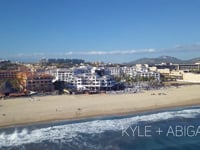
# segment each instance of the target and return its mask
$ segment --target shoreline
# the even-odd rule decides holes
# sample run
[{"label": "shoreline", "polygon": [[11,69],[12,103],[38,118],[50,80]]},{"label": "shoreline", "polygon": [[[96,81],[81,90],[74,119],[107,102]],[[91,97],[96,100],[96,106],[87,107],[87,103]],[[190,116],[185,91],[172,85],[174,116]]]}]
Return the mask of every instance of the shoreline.
[{"label": "shoreline", "polygon": [[[150,91],[146,91],[143,93],[132,94],[108,95],[84,95],[70,96],[66,95],[62,96],[38,97],[34,97],[35,100],[31,100],[27,98],[10,99],[7,101],[0,101],[0,121],[0,128],[5,128],[22,126],[27,125],[33,125],[51,123],[62,121],[71,121],[85,119],[91,119],[101,117],[124,116],[129,115],[133,115],[148,112],[160,111],[169,109],[194,106],[200,105],[200,92],[197,90],[200,89],[200,85],[193,85],[191,86],[186,86],[178,88],[173,88],[158,90]],[[157,95],[161,92],[168,93],[165,95]],[[2,116],[3,112],[7,115]],[[151,95],[152,93],[156,93],[156,95]],[[183,92],[182,94],[179,92]],[[58,103],[55,102],[58,101]]]}]

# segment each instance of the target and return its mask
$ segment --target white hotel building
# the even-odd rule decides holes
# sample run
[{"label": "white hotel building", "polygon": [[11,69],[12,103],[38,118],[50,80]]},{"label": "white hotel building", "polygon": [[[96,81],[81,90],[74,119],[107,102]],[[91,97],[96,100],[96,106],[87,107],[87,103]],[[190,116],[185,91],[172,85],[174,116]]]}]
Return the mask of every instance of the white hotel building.
[{"label": "white hotel building", "polygon": [[[95,90],[96,89],[102,89],[106,90],[111,88],[116,84],[114,79],[113,76],[120,76],[124,75],[129,76],[133,78],[143,77],[145,78],[149,78],[153,77],[155,79],[159,81],[160,79],[160,73],[152,71],[148,71],[150,70],[145,66],[122,67],[113,67],[99,68],[87,66],[83,66],[79,67],[67,68],[48,70],[50,71],[45,72],[55,77],[53,81],[63,81],[67,83],[70,86],[79,90],[84,90],[91,89]],[[101,75],[96,72],[97,70],[99,71],[103,71],[103,75]]]},{"label": "white hotel building", "polygon": [[128,67],[127,66],[123,67],[110,67],[106,68],[110,74],[111,75],[118,77],[125,75],[128,76],[135,78],[138,77],[150,78],[152,77],[157,80],[159,81],[160,79],[160,73],[158,72],[152,71],[151,72],[147,66],[137,65],[136,66]]},{"label": "white hotel building", "polygon": [[109,76],[108,75],[102,76],[102,77],[96,74],[81,74],[83,75],[79,75],[75,76],[71,82],[72,85],[77,89],[81,90],[92,89],[94,90],[99,89],[103,89],[105,90],[114,86],[115,85],[115,81]]},{"label": "white hotel building", "polygon": [[79,90],[84,90],[91,89],[95,90],[96,89],[105,89],[113,87],[115,84],[115,82],[112,76],[108,75],[103,75],[101,76],[99,75],[94,71],[98,68],[94,67],[81,67],[77,68],[72,68],[56,69],[47,71],[47,73],[48,73],[55,77],[54,80],[55,81],[63,81],[67,83],[69,84],[67,85],[72,85],[70,86]]}]

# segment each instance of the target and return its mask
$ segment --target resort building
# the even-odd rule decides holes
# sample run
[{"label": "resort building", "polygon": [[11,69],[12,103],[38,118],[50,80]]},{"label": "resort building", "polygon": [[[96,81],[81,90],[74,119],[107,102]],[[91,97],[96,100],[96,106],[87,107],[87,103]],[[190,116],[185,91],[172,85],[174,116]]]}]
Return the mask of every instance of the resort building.
[{"label": "resort building", "polygon": [[53,82],[56,81],[62,81],[67,82],[71,81],[73,74],[73,73],[72,69],[64,68],[62,69],[53,69],[46,71],[46,73],[52,75],[54,77]]},{"label": "resort building", "polygon": [[58,81],[71,82],[71,80],[72,80],[74,76],[85,73],[91,73],[91,67],[75,67],[71,68],[67,68],[51,69],[48,70],[44,73],[52,75],[54,77],[53,81]]},{"label": "resort building", "polygon": [[121,76],[123,73],[122,69],[120,68],[122,67],[107,67],[106,69],[110,75],[112,75],[118,77],[116,76]]},{"label": "resort building", "polygon": [[129,66],[121,67],[110,67],[106,68],[109,70],[110,75],[112,75],[116,77],[125,76],[129,76],[133,78],[138,78],[136,77],[143,78],[152,78],[152,77],[157,80],[159,81],[160,79],[160,73],[156,71],[150,71],[148,67],[149,66],[145,66],[143,65],[137,64],[136,66],[128,67]]},{"label": "resort building", "polygon": [[66,87],[71,88],[73,88],[79,90],[106,90],[110,89],[116,85],[116,82],[114,78],[115,77],[129,76],[136,79],[144,79],[144,78],[148,79],[152,79],[152,78],[158,81],[160,81],[160,73],[154,71],[150,71],[147,67],[148,66],[140,65],[142,66],[138,66],[128,67],[129,66],[121,67],[120,66],[114,67],[99,67],[83,66],[70,68],[50,69],[45,72],[50,75],[54,76],[53,82],[58,81],[64,81],[66,85]]},{"label": "resort building", "polygon": [[26,72],[21,72],[17,74],[17,76],[18,80],[19,78],[20,84],[24,89],[24,91],[28,91],[45,92],[52,92],[54,90],[54,86],[52,82],[53,78],[53,76],[46,74],[41,74]]},{"label": "resort building", "polygon": [[79,90],[106,90],[113,87],[115,84],[115,83],[114,79],[110,76],[106,75],[108,76],[100,76],[96,74],[82,74],[84,75],[75,76],[72,80],[71,82],[74,87]]},{"label": "resort building", "polygon": [[183,78],[184,71],[178,70],[172,70],[169,75],[170,78],[176,80],[182,80]]},{"label": "resort building", "polygon": [[176,69],[178,70],[189,71],[200,71],[200,64],[198,63],[194,64],[180,64],[176,65]]},{"label": "resort building", "polygon": [[77,67],[61,69],[48,70],[46,73],[48,73],[54,77],[53,81],[64,81],[68,87],[77,89],[78,90],[101,90],[113,87],[115,84],[115,82],[112,75],[108,75],[108,71],[104,70],[104,68],[99,68],[87,66],[80,66],[82,67]]},{"label": "resort building", "polygon": [[135,72],[137,73],[133,74],[133,78],[138,78],[136,77],[141,78],[148,78],[146,79],[152,78],[156,80],[160,81],[160,73],[156,72]]},{"label": "resort building", "polygon": [[16,76],[18,72],[17,70],[0,70],[0,79],[11,79],[16,78]]},{"label": "resort building", "polygon": [[52,92],[54,89],[54,85],[53,87],[52,81],[53,77],[49,75],[44,74],[40,75],[35,74],[33,75],[29,75],[27,79],[26,86],[27,89],[32,91],[47,92]]},{"label": "resort building", "polygon": [[184,71],[183,76],[183,80],[182,81],[186,82],[199,83],[200,83],[200,74],[198,73],[191,73],[187,72],[185,73]]},{"label": "resort building", "polygon": [[176,66],[174,64],[170,63],[162,63],[160,64],[155,64],[155,66],[156,68],[161,70],[164,69],[169,69],[171,71],[172,70],[176,70]]}]

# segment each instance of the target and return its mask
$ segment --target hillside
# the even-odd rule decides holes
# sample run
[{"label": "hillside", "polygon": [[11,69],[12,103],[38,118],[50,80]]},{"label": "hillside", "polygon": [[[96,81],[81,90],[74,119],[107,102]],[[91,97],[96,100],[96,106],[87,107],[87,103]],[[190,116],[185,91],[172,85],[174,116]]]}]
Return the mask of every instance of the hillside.
[{"label": "hillside", "polygon": [[188,64],[195,63],[199,61],[200,61],[200,57],[187,60],[182,60],[174,57],[168,56],[159,56],[161,57],[153,58],[145,58],[137,59],[137,60],[126,63],[127,65],[142,64],[159,64],[163,62],[166,63],[181,64]]}]

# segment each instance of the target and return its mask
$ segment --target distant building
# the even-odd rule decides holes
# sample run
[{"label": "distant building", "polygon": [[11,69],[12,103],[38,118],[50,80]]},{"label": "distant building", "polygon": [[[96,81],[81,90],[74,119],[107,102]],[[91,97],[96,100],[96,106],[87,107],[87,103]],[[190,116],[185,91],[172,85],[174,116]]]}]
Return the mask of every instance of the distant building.
[{"label": "distant building", "polygon": [[47,62],[50,63],[65,63],[78,64],[84,63],[85,61],[81,59],[48,59]]},{"label": "distant building", "polygon": [[0,66],[6,64],[10,64],[12,62],[9,60],[0,60]]},{"label": "distant building", "polygon": [[171,72],[170,69],[166,68],[162,69],[157,69],[157,73],[158,72],[163,75],[168,76],[169,76],[170,72]]},{"label": "distant building", "polygon": [[169,63],[160,63],[162,64],[158,64],[154,65],[158,68],[156,69],[169,69],[171,72],[171,70],[175,70],[176,69],[176,65]]},{"label": "distant building", "polygon": [[123,75],[123,71],[122,71],[121,67],[108,67],[106,68],[110,75],[112,75],[116,77],[119,76]]},{"label": "distant building", "polygon": [[0,79],[11,79],[16,78],[16,76],[18,72],[17,70],[0,70]]},{"label": "distant building", "polygon": [[170,77],[175,79],[176,80],[182,80],[183,78],[184,71],[176,70],[172,70],[174,71],[171,71],[169,75]]},{"label": "distant building", "polygon": [[133,74],[133,78],[138,78],[136,77],[141,78],[148,78],[146,79],[152,78],[156,80],[160,81],[160,73],[156,72],[135,72],[137,73]]},{"label": "distant building", "polygon": [[198,64],[180,64],[176,65],[176,69],[178,70],[189,71],[200,71],[200,64],[196,63]]},{"label": "distant building", "polygon": [[141,77],[141,78],[145,77],[143,78],[152,78],[152,77],[157,80],[160,80],[160,73],[155,71],[150,71],[147,65],[143,66],[145,65],[137,64],[136,66],[128,67],[129,66],[119,67],[108,67],[105,69],[109,70],[110,75],[112,75],[116,77],[125,76],[129,76],[133,78]]},{"label": "distant building", "polygon": [[199,61],[194,64],[200,64],[200,61]]},{"label": "distant building", "polygon": [[182,81],[186,82],[199,83],[200,83],[200,74],[194,73],[187,73],[189,72],[183,74],[183,80]]}]

